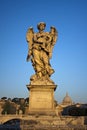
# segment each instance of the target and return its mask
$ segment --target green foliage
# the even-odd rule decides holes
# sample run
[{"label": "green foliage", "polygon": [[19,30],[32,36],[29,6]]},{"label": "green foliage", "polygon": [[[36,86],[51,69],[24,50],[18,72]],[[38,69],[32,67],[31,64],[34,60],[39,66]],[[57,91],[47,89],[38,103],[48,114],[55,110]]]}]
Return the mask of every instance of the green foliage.
[{"label": "green foliage", "polygon": [[16,113],[16,109],[13,104],[12,104],[8,101],[4,104],[2,114],[15,114]]},{"label": "green foliage", "polygon": [[12,101],[13,102],[17,104],[21,103],[20,102],[20,99],[18,98],[13,98]]},{"label": "green foliage", "polygon": [[8,97],[3,97],[0,99],[6,100],[7,98]]},{"label": "green foliage", "polygon": [[19,110],[22,110],[23,114],[25,113],[25,108],[26,104],[24,103],[22,104],[21,102],[20,105]]}]

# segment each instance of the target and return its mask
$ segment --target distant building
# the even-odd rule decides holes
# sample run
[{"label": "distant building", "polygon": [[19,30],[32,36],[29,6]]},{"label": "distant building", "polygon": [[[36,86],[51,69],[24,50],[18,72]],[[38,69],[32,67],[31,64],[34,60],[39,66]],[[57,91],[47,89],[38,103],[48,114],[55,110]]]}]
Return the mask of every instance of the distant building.
[{"label": "distant building", "polygon": [[70,110],[68,108],[73,105],[74,105],[74,104],[71,98],[68,94],[67,92],[61,103],[57,105],[56,110],[57,108],[58,114],[59,115],[60,115],[64,113],[64,114],[68,114],[68,110]]},{"label": "distant building", "polygon": [[67,92],[66,95],[63,100],[61,104],[62,105],[65,107],[71,105],[73,105],[74,104],[71,98],[68,94]]}]

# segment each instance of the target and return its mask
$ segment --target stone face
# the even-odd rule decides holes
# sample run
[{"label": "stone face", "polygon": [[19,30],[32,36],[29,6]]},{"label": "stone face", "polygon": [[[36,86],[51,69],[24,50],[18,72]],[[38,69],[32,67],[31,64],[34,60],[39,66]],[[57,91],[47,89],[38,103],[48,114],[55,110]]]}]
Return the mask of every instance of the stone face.
[{"label": "stone face", "polygon": [[29,113],[35,113],[48,114],[52,113],[54,110],[54,90],[56,89],[56,85],[35,85],[37,86],[34,85],[30,86],[32,85],[27,85],[28,89],[30,90],[29,101]]}]

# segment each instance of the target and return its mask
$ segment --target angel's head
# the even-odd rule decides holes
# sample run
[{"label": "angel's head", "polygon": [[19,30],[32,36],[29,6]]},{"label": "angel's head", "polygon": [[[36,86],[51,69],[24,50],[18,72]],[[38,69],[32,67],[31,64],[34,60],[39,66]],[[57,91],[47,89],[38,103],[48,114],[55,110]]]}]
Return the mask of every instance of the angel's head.
[{"label": "angel's head", "polygon": [[37,26],[38,30],[43,31],[45,29],[46,25],[44,22],[40,22],[40,24],[39,22]]}]

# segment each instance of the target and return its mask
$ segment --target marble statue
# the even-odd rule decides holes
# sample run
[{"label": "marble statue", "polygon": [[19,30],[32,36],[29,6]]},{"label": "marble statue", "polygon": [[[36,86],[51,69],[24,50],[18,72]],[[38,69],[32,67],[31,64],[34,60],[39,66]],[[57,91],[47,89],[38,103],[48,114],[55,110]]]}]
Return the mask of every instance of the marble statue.
[{"label": "marble statue", "polygon": [[44,32],[46,25],[44,22],[39,22],[37,26],[38,32],[34,33],[34,31],[32,27],[29,28],[27,32],[26,37],[28,44],[28,50],[27,61],[29,61],[29,59],[32,63],[32,65],[35,71],[35,74],[31,76],[30,81],[31,79],[31,84],[41,84],[42,81],[47,81],[48,83],[48,81],[52,83],[52,79],[51,81],[50,76],[54,73],[54,69],[51,67],[50,60],[52,58],[52,54],[53,48],[56,42],[57,38],[57,32],[56,28],[52,26],[51,28],[50,26],[50,32]]}]

